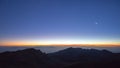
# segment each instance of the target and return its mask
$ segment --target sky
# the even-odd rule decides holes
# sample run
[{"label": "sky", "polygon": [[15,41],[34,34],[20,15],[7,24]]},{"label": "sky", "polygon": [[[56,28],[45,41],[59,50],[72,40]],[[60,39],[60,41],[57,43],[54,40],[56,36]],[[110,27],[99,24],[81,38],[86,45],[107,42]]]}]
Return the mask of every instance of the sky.
[{"label": "sky", "polygon": [[39,45],[48,44],[92,44],[101,43],[116,44],[120,44],[120,0],[0,0],[0,45],[14,45],[21,44],[19,45],[25,44],[23,45],[29,44],[34,45],[41,44]]}]

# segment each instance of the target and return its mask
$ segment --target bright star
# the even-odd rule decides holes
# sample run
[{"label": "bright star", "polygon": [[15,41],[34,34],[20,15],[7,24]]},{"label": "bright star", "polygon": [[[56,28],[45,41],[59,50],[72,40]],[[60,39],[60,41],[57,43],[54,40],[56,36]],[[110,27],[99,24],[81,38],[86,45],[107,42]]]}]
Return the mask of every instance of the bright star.
[{"label": "bright star", "polygon": [[98,23],[99,22],[95,22],[96,26]]}]

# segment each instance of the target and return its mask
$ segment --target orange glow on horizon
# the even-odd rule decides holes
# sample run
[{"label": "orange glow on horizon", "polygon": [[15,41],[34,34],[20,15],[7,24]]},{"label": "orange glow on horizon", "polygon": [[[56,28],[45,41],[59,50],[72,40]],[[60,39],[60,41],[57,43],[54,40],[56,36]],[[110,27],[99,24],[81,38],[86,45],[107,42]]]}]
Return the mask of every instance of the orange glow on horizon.
[{"label": "orange glow on horizon", "polygon": [[79,39],[65,38],[57,38],[53,39],[55,38],[47,39],[36,39],[38,38],[34,39],[30,38],[32,39],[9,39],[1,40],[0,42],[0,46],[120,46],[120,41],[118,40],[102,40],[100,39],[101,40],[89,39]]},{"label": "orange glow on horizon", "polygon": [[106,43],[108,42],[104,43],[47,43],[49,42],[45,43],[42,43],[38,42],[40,43],[36,42],[2,42],[4,43],[0,43],[0,46],[94,46],[103,47],[105,46],[109,47],[120,46],[120,44],[118,43]]}]

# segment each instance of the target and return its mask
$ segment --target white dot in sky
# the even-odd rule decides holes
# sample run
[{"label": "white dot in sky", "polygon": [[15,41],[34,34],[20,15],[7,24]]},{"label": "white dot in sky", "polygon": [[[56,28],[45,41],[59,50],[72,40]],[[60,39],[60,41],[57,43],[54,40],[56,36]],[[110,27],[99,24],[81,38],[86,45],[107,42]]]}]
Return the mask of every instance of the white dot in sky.
[{"label": "white dot in sky", "polygon": [[99,22],[95,22],[96,26],[98,23]]}]

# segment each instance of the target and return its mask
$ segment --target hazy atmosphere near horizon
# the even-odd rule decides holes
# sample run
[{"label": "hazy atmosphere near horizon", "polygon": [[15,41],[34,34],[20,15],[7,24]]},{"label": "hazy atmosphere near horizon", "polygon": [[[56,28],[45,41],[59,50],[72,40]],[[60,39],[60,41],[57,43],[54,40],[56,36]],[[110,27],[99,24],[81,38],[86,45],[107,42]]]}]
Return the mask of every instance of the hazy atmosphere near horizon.
[{"label": "hazy atmosphere near horizon", "polygon": [[[19,47],[23,48],[29,46],[33,46],[31,47],[38,46],[65,46],[76,46],[82,47],[87,46],[87,48],[94,48],[92,47],[98,48],[105,47],[105,49],[107,49],[111,50],[113,47],[112,51],[119,51],[120,53],[120,0],[0,0],[0,51],[5,51],[10,50],[9,47],[13,47],[12,49],[16,49],[14,47],[19,48]],[[54,47],[51,52],[55,50],[53,49],[62,49],[65,47],[58,48],[60,47]]]}]

